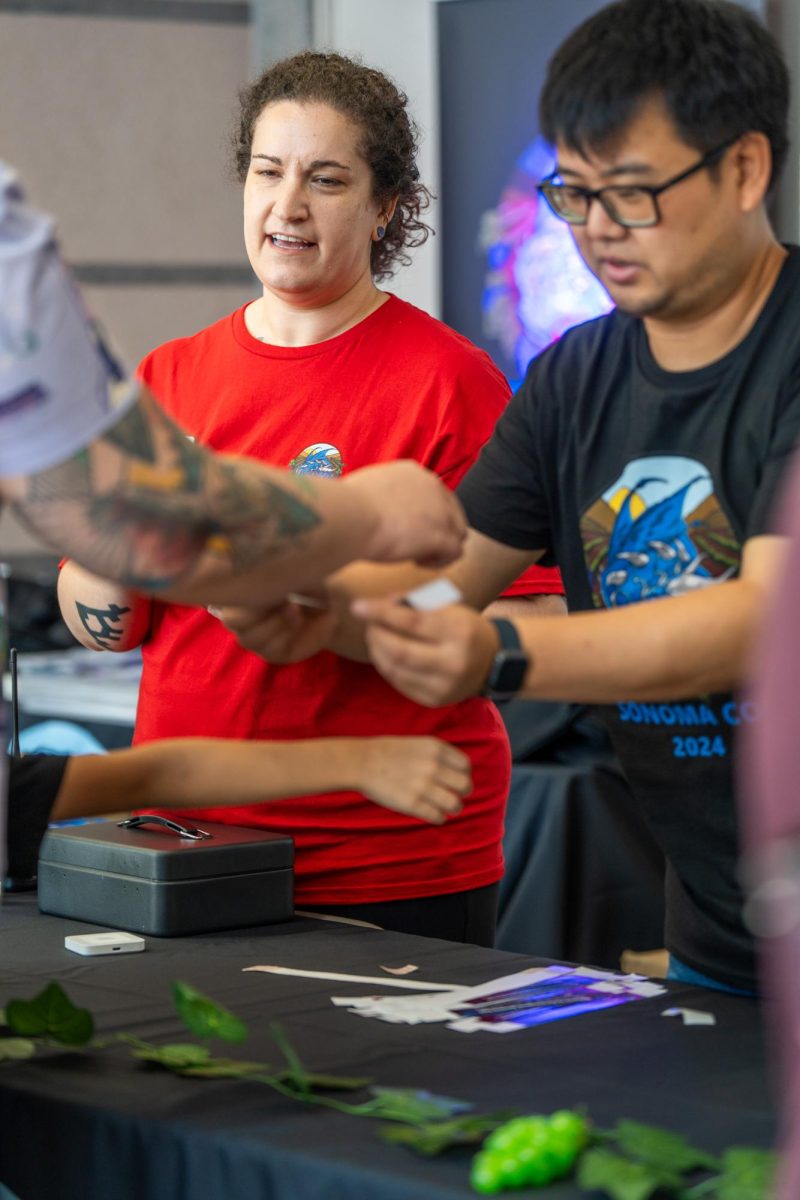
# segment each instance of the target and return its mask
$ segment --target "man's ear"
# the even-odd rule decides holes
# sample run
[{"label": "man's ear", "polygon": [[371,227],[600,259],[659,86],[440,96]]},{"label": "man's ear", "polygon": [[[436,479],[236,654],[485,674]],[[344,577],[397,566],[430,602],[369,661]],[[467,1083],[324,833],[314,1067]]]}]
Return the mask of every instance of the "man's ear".
[{"label": "man's ear", "polygon": [[754,212],[763,202],[769,189],[772,173],[772,149],[767,135],[758,131],[750,131],[742,136],[731,149],[732,157],[736,173],[736,183],[739,195],[739,201],[742,212]]}]

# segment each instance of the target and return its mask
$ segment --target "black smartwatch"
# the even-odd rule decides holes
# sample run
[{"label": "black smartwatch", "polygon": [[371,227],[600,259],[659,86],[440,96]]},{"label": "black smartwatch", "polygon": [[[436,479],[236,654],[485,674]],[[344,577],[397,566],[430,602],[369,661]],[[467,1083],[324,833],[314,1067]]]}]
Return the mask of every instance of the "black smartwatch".
[{"label": "black smartwatch", "polygon": [[490,618],[491,622],[496,628],[500,641],[500,648],[494,656],[482,694],[495,701],[502,701],[511,699],[518,693],[524,682],[530,663],[530,657],[524,650],[515,626],[510,621],[500,618]]}]

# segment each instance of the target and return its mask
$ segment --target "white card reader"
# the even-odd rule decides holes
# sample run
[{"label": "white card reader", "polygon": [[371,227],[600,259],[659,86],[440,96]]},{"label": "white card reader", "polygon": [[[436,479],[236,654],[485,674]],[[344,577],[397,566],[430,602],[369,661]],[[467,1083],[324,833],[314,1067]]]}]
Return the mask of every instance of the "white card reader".
[{"label": "white card reader", "polygon": [[118,953],[129,953],[143,951],[145,947],[145,939],[129,932],[115,931],[78,935],[69,935],[65,937],[64,944],[66,949],[85,956],[108,955]]}]

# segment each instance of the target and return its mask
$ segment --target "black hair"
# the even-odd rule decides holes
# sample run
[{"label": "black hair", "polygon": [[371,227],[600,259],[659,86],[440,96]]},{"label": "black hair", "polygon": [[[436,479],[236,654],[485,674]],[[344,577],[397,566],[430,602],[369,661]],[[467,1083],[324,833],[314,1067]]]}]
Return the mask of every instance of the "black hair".
[{"label": "black hair", "polygon": [[754,15],[730,0],[616,0],[580,25],[563,43],[550,62],[540,101],[540,124],[543,135],[552,142],[560,141],[585,157],[586,151],[607,149],[621,136],[642,103],[650,97],[661,98],[682,140],[703,153],[746,132],[759,131],[768,137],[772,152],[772,185],[779,176],[788,150],[787,127],[790,85],[787,66],[774,38]]},{"label": "black hair", "polygon": [[237,176],[243,182],[249,169],[254,128],[260,115],[269,104],[285,100],[325,104],[351,119],[360,128],[360,153],[372,171],[374,198],[387,203],[397,198],[396,208],[382,240],[371,244],[371,271],[378,281],[391,275],[396,266],[410,261],[405,249],[421,245],[432,231],[419,217],[430,203],[430,192],[420,181],[417,164],[418,132],[407,111],[408,98],[384,73],[337,53],[303,51],[268,68],[257,80],[240,92],[240,115],[234,138],[233,152]]}]

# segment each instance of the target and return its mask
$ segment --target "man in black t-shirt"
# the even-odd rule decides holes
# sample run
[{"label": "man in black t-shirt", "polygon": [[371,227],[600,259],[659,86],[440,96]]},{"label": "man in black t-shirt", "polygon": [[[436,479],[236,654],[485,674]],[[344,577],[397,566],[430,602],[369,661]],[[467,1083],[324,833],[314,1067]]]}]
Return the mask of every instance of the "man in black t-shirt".
[{"label": "man in black t-shirt", "polygon": [[[557,146],[557,169],[539,190],[556,215],[569,222],[581,255],[616,303],[617,311],[572,331],[538,357],[459,493],[473,528],[463,560],[448,571],[469,604],[424,614],[387,601],[359,601],[355,611],[368,621],[367,641],[375,666],[403,692],[424,704],[446,704],[479,691],[600,704],[628,777],[668,858],[666,939],[673,976],[735,991],[755,989],[752,943],[742,921],[732,763],[735,733],[754,713],[734,692],[745,676],[747,651],[782,549],[769,521],[776,489],[800,430],[800,251],[777,243],[764,204],[785,157],[789,80],[779,49],[755,17],[725,0],[620,0],[595,14],[570,36],[551,61],[541,101],[542,130]],[[562,567],[571,616],[495,623],[475,614],[526,566],[537,559]]]}]

